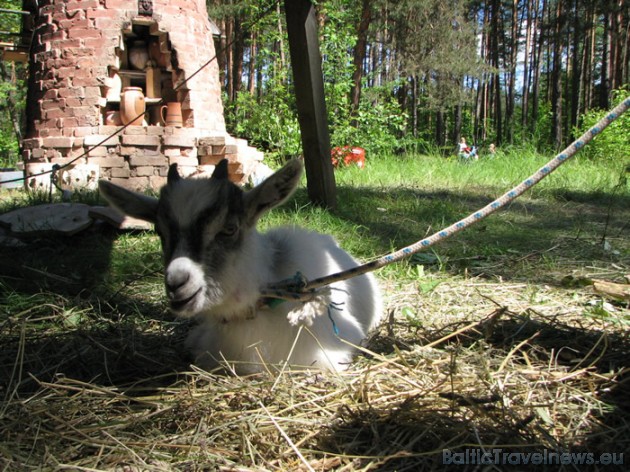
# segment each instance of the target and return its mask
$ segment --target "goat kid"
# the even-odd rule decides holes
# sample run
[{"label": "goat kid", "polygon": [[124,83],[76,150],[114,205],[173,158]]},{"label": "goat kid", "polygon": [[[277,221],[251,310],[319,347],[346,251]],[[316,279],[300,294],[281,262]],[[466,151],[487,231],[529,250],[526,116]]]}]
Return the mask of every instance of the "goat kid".
[{"label": "goat kid", "polygon": [[269,364],[289,363],[292,367],[305,368],[312,367],[336,371],[346,368],[354,352],[352,345],[360,345],[368,331],[380,321],[382,310],[379,288],[371,274],[336,283],[309,302],[264,303],[259,290],[271,283],[294,277],[299,272],[309,280],[359,265],[328,236],[295,228],[277,228],[264,233],[257,232],[256,223],[262,214],[286,200],[298,186],[303,164],[297,160],[292,161],[250,191],[244,191],[228,180],[227,160],[222,160],[209,179],[184,179],[179,176],[176,164],[170,167],[167,180],[158,199],[128,190],[106,181],[99,181],[100,192],[112,205],[125,214],[152,222],[161,239],[165,266],[165,286],[170,308],[175,315],[186,318],[194,317],[198,322],[189,334],[186,344],[201,367],[210,368],[226,361],[236,373],[260,372]]}]

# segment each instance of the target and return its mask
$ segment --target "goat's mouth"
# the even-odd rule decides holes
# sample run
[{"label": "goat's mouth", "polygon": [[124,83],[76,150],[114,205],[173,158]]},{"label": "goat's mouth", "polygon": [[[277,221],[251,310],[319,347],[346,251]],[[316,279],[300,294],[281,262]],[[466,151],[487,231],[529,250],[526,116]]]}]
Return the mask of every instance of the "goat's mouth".
[{"label": "goat's mouth", "polygon": [[172,311],[177,313],[184,312],[196,312],[195,307],[197,298],[202,295],[203,287],[201,287],[189,297],[181,299],[170,300],[170,307]]}]

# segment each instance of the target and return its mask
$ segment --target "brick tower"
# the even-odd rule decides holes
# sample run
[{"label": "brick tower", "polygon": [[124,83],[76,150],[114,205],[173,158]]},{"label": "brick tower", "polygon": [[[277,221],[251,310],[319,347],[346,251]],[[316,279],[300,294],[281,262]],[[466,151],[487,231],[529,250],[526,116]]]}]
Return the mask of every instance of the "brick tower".
[{"label": "brick tower", "polygon": [[[93,186],[98,178],[107,178],[132,188],[160,187],[164,182],[168,165],[178,163],[182,174],[208,174],[220,159],[229,158],[231,179],[241,183],[262,158],[262,153],[226,134],[217,61],[201,67],[215,56],[212,25],[207,16],[205,1],[195,0],[43,0],[31,5],[34,22],[34,33],[30,59],[30,80],[28,89],[27,134],[22,144],[27,177],[80,158],[61,171],[57,178],[61,186]],[[125,124],[121,112],[121,95],[129,87],[140,89],[147,112],[142,120],[113,136]],[[166,119],[164,105],[173,104],[180,113],[179,122]],[[26,179],[30,188],[48,186],[49,177]]]}]

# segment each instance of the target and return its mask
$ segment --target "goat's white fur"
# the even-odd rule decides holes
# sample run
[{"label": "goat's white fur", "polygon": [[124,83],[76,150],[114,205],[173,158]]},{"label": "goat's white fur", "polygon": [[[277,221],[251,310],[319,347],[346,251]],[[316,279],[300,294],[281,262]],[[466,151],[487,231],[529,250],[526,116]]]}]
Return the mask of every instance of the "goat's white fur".
[{"label": "goat's white fur", "polygon": [[[343,370],[351,360],[354,350],[351,345],[360,345],[368,331],[380,321],[382,309],[378,286],[371,275],[364,275],[333,284],[310,302],[283,302],[273,308],[260,302],[260,289],[271,283],[293,277],[299,272],[309,280],[354,267],[358,264],[329,236],[294,228],[277,228],[261,234],[254,227],[260,214],[285,200],[297,186],[301,170],[301,163],[293,161],[249,192],[233,191],[236,198],[242,198],[244,207],[238,249],[220,256],[226,258],[218,271],[213,269],[213,260],[195,261],[189,252],[191,246],[179,241],[169,243],[174,247],[170,258],[166,255],[165,281],[171,305],[176,315],[196,318],[198,323],[190,332],[187,343],[199,365],[208,368],[226,360],[237,373],[259,372],[265,368],[263,364],[279,364],[287,361],[292,367],[312,367],[330,370]],[[124,189],[101,180],[100,190],[107,200],[123,212],[152,221],[160,221],[158,207],[166,205],[173,210],[169,223],[185,229],[206,209],[209,201],[223,201],[219,183],[227,173],[218,169],[210,180],[179,179],[169,173],[169,190],[161,193],[160,201]],[[218,241],[230,220],[226,202],[203,227],[204,249],[210,251],[214,240]]]}]

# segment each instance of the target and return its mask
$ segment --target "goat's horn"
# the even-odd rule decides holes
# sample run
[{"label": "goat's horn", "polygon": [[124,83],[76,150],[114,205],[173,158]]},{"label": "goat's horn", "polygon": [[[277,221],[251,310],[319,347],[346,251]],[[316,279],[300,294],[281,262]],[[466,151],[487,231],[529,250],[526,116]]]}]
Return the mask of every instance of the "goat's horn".
[{"label": "goat's horn", "polygon": [[227,179],[228,177],[228,159],[224,159],[218,163],[212,175],[212,178],[221,179]]}]

